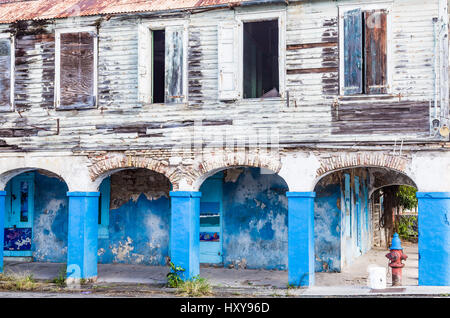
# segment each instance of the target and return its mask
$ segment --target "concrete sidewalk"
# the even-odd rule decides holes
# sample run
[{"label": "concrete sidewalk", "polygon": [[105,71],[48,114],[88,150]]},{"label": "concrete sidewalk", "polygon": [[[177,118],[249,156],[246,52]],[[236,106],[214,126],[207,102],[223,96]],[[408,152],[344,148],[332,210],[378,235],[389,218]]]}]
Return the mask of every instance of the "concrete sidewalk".
[{"label": "concrete sidewalk", "polygon": [[[270,296],[364,296],[368,297],[377,296],[433,295],[437,296],[450,295],[450,287],[436,287],[418,286],[418,256],[416,244],[404,244],[404,251],[408,256],[403,273],[403,287],[391,287],[391,276],[385,255],[388,251],[386,249],[374,248],[340,273],[315,273],[316,281],[314,286],[310,288],[288,288],[288,271],[217,268],[201,266],[200,276],[208,279],[213,288],[223,295],[259,296],[263,297]],[[170,293],[171,291],[163,287],[166,283],[166,276],[169,271],[168,267],[158,266],[115,264],[98,264],[98,284],[121,284],[129,286],[135,284],[143,284],[163,293]],[[57,277],[66,264],[56,263],[29,263],[5,261],[5,272],[26,273],[31,273],[36,280],[51,280]],[[367,285],[368,272],[366,268],[370,265],[382,266],[387,268],[387,288],[383,290],[371,290]]]}]

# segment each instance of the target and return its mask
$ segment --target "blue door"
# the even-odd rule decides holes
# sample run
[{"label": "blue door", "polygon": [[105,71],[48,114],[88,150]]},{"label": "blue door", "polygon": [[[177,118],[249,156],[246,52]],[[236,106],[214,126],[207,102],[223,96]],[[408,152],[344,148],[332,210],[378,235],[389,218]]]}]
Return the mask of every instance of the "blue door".
[{"label": "blue door", "polygon": [[223,262],[222,251],[222,199],[223,177],[223,173],[219,173],[205,180],[200,190],[202,194],[200,206],[200,263],[206,263],[215,264]]},{"label": "blue door", "polygon": [[33,215],[34,213],[34,177],[33,173],[26,173],[12,179],[8,184],[6,189],[7,191],[5,214],[4,245],[4,256],[32,256],[31,246],[32,242]]}]

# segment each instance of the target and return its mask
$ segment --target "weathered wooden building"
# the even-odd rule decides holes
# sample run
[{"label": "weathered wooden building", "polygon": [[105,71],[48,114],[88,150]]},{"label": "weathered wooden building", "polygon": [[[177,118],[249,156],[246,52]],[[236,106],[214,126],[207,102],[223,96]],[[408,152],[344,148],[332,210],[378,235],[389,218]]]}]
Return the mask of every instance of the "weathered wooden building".
[{"label": "weathered wooden building", "polygon": [[0,0],[0,191],[0,227],[5,229],[0,268],[4,257],[30,257],[41,262],[67,262],[67,279],[96,278],[98,262],[164,265],[168,258],[186,269],[186,279],[199,274],[199,263],[216,263],[232,267],[288,269],[290,284],[313,286],[315,271],[339,271],[370,249],[372,237],[370,197],[373,191],[387,185],[404,184],[415,186],[419,192],[419,285],[450,285],[450,188],[448,42],[448,1],[441,0],[332,1],[328,0],[230,0],[135,1],[127,0]]}]

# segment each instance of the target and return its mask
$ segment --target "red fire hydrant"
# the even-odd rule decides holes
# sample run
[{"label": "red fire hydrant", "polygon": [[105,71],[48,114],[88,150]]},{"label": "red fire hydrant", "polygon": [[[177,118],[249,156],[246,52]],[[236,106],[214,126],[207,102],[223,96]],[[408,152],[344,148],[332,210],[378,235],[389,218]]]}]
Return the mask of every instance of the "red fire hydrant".
[{"label": "red fire hydrant", "polygon": [[401,246],[401,242],[397,233],[395,233],[392,240],[392,244],[390,248],[390,253],[386,254],[386,256],[390,261],[389,265],[392,269],[392,286],[402,286],[402,268],[406,265],[401,262],[407,259],[407,255],[403,253],[403,249]]}]

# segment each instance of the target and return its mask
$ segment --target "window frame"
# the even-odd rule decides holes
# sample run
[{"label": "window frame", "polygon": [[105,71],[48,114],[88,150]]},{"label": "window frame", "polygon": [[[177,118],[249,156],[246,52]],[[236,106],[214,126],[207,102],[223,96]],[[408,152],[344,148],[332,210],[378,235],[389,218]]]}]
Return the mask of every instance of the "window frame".
[{"label": "window frame", "polygon": [[9,106],[5,104],[5,105],[0,104],[0,112],[13,112],[15,109],[15,38],[14,34],[10,33],[0,33],[0,39],[10,39],[10,73],[11,71],[10,78],[10,95]]},{"label": "window frame", "polygon": [[[94,109],[98,107],[98,32],[97,27],[93,26],[86,26],[88,27],[66,28],[56,29],[55,32],[55,85],[54,87],[55,93],[54,105],[56,110],[71,110]],[[84,32],[92,32],[94,35],[94,43],[93,59],[94,57],[93,65],[93,96],[95,102],[93,106],[86,106],[82,107],[78,106],[65,106],[61,107],[60,103],[61,97],[61,89],[60,85],[61,79],[61,34],[72,33],[81,33]]]},{"label": "window frame", "polygon": [[[150,101],[141,99],[140,95],[142,90],[140,80],[138,80],[138,99],[140,103],[152,105],[167,105],[176,104],[176,105],[188,103],[188,62],[189,27],[188,20],[184,19],[166,19],[162,20],[141,22],[137,28],[142,28],[152,36],[152,31],[165,30],[169,27],[183,27],[183,40],[182,38],[183,46],[183,82],[182,84],[184,93],[184,97],[182,103],[153,103],[153,59],[151,65],[151,74],[146,76],[145,83],[146,86],[151,85],[151,90]],[[153,55],[153,44],[151,48],[152,52],[147,52],[141,48],[141,44],[138,43],[138,60]],[[138,42],[144,40],[150,40],[153,38],[141,39],[138,34]],[[138,69],[142,64],[138,61]],[[139,74],[142,70],[137,70]],[[165,89],[164,94],[165,96]]]},{"label": "window frame", "polygon": [[[341,4],[337,5],[338,9],[339,31],[338,35],[339,41],[339,97],[351,98],[352,97],[373,97],[391,95],[392,93],[392,52],[392,13],[393,1],[389,2],[376,2],[364,4]],[[345,95],[344,89],[345,87],[345,70],[344,47],[344,17],[346,12],[351,11],[359,8],[361,11],[378,10],[382,10],[386,11],[386,92],[381,94],[368,94],[362,93],[349,95]]]},{"label": "window frame", "polygon": [[[285,80],[286,76],[286,18],[286,10],[275,10],[271,11],[241,12],[236,13],[236,17],[238,32],[238,68],[237,72],[238,76],[237,82],[239,99],[244,100],[262,100],[260,99],[269,100],[277,100],[285,98],[286,88],[286,84]],[[279,85],[279,97],[270,97],[264,98],[260,97],[254,98],[244,98],[243,60],[244,56],[244,23],[255,22],[273,21],[274,20],[278,21],[278,53]]]}]

